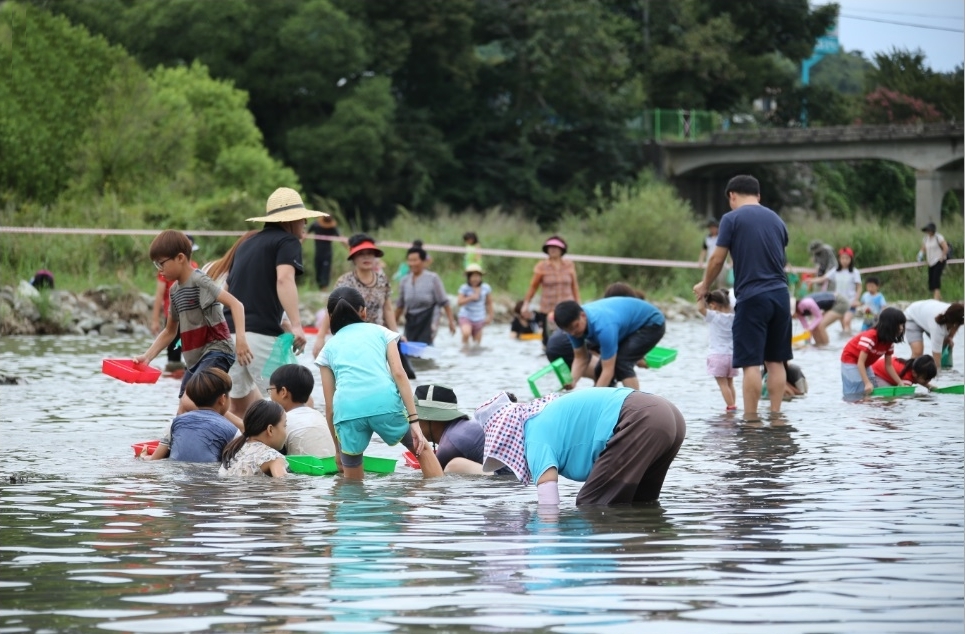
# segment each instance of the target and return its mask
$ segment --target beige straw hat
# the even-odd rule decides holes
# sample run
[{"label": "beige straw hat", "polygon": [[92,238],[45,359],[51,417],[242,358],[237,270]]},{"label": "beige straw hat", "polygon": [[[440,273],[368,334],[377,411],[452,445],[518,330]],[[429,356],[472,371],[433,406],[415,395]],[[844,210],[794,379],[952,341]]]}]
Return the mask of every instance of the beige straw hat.
[{"label": "beige straw hat", "polygon": [[320,217],[328,217],[327,213],[306,209],[301,197],[295,190],[283,187],[275,190],[267,200],[266,209],[267,214],[263,217],[248,218],[247,221],[266,222],[285,222]]}]

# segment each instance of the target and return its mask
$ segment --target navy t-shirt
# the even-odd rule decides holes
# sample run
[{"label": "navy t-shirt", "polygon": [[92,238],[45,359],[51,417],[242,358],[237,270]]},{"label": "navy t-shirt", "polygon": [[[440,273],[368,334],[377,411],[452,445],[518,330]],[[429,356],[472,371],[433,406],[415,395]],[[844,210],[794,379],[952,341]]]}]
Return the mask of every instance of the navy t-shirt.
[{"label": "navy t-shirt", "polygon": [[788,284],[785,270],[786,260],[785,249],[788,243],[787,227],[775,212],[763,206],[755,204],[742,206],[724,215],[720,222],[717,246],[728,248],[734,265],[735,295],[738,302],[762,293],[777,290],[787,290]]},{"label": "navy t-shirt", "polygon": [[238,429],[221,415],[212,410],[199,409],[182,414],[174,419],[171,426],[171,438],[170,459],[189,462],[220,462],[223,449],[238,433]]},{"label": "navy t-shirt", "polygon": [[[284,333],[280,324],[284,310],[277,294],[277,276],[276,267],[281,264],[294,266],[296,277],[303,273],[301,242],[293,234],[286,232],[278,223],[266,223],[265,228],[239,246],[227,278],[228,292],[239,300],[245,307],[245,331],[275,337]],[[231,333],[235,333],[235,324],[227,309],[225,314]]]}]

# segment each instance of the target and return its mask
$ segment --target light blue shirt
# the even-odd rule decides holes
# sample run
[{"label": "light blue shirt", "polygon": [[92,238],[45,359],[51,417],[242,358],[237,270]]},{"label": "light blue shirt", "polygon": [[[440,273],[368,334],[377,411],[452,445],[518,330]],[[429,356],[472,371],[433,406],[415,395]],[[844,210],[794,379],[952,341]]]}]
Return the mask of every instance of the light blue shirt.
[{"label": "light blue shirt", "polygon": [[586,481],[595,462],[613,434],[624,402],[633,390],[621,387],[584,389],[567,394],[550,402],[541,412],[526,422],[524,429],[525,456],[534,482],[549,468],[556,467],[560,476],[576,481]]},{"label": "light blue shirt", "polygon": [[333,423],[382,414],[404,411],[404,405],[387,361],[387,347],[400,337],[399,333],[378,325],[366,323],[356,323],[342,328],[325,345],[315,362],[318,366],[330,368],[335,376],[336,386],[333,402]]},{"label": "light blue shirt", "polygon": [[580,348],[586,343],[599,345],[601,360],[608,360],[616,355],[619,342],[632,333],[646,326],[658,326],[664,324],[664,316],[658,309],[646,301],[631,297],[611,297],[598,300],[582,306],[587,319],[587,328],[582,338],[569,337],[574,348]]},{"label": "light blue shirt", "polygon": [[[490,285],[486,283],[482,283],[480,287],[480,299],[469,302],[461,306],[458,312],[458,317],[468,319],[473,322],[483,322],[486,318],[486,298],[492,292]],[[458,292],[460,296],[470,296],[476,291],[467,283],[461,285]]]}]

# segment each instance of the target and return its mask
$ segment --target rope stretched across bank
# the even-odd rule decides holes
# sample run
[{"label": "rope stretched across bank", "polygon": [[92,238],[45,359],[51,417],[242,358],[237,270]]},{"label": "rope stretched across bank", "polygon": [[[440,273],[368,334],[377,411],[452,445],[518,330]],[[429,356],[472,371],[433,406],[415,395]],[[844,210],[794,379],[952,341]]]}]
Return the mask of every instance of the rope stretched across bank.
[{"label": "rope stretched across bank", "polygon": [[[0,233],[61,235],[134,236],[156,236],[158,230],[61,228],[0,226]],[[699,269],[704,267],[693,261],[685,261],[572,254],[568,253],[567,258],[576,262],[653,267]],[[534,252],[502,249],[480,248],[476,251],[483,255],[535,259],[545,259],[545,254],[540,251]],[[927,266],[926,262],[909,262],[860,268],[864,274]],[[242,231],[196,230],[189,233],[196,236],[235,237],[243,235]],[[462,246],[423,244],[426,250],[432,251],[464,254],[467,250]],[[412,243],[379,240],[380,247],[408,249]],[[344,243],[348,239],[340,236],[308,235],[309,239]],[[790,272],[801,273],[811,272],[813,268],[792,266],[787,268]],[[948,264],[964,264],[965,259],[948,260]]]}]

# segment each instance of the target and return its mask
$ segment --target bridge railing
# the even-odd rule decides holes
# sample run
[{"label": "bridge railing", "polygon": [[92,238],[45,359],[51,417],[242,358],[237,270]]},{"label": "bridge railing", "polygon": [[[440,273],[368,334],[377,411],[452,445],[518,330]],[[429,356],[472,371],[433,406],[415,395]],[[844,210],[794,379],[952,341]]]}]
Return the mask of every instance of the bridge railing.
[{"label": "bridge railing", "polygon": [[628,125],[634,137],[638,140],[671,140],[675,141],[702,140],[708,139],[712,133],[717,132],[723,129],[723,118],[718,112],[684,109],[649,109],[641,112],[640,116],[630,121]]}]

